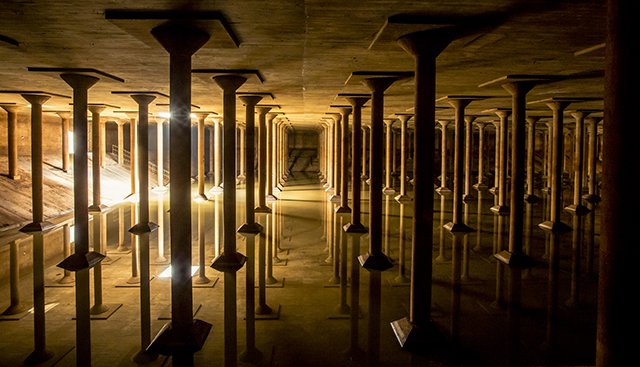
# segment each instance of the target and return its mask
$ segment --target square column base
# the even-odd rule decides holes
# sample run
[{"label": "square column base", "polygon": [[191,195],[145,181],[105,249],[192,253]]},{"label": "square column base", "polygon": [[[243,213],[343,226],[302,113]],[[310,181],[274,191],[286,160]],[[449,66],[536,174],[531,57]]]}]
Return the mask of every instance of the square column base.
[{"label": "square column base", "polygon": [[265,213],[269,214],[272,213],[271,208],[265,205],[266,206],[259,206],[255,208],[254,207],[254,212],[257,213]]},{"label": "square column base", "polygon": [[493,255],[497,260],[503,263],[512,267],[528,268],[535,266],[535,260],[529,256],[523,253],[519,252],[511,252],[504,250],[500,252]]},{"label": "square column base", "polygon": [[470,194],[465,194],[462,199],[465,204],[471,203],[472,201],[476,199],[474,195]]},{"label": "square column base", "polygon": [[540,201],[540,198],[534,194],[526,194],[524,197],[525,202],[532,204],[536,203]]},{"label": "square column base", "polygon": [[262,232],[263,228],[259,223],[254,222],[253,224],[246,223],[242,225],[238,228],[237,232],[244,235],[253,235],[258,234]]},{"label": "square column base", "polygon": [[593,204],[600,202],[601,200],[600,196],[599,196],[595,194],[586,194],[582,196],[583,199],[590,203],[594,203]]},{"label": "square column base", "polygon": [[346,233],[350,233],[363,234],[368,232],[368,230],[365,226],[360,223],[349,223],[345,225],[344,224],[343,229]]},{"label": "square column base", "polygon": [[368,270],[383,271],[387,270],[393,267],[392,261],[383,253],[375,254],[371,254],[370,253],[363,255],[359,256],[358,259],[362,267]]},{"label": "square column base", "polygon": [[413,199],[407,195],[397,195],[395,198],[396,201],[400,203],[404,203],[411,202]]},{"label": "square column base", "polygon": [[473,232],[476,231],[472,228],[463,223],[457,223],[449,222],[443,226],[445,229],[452,233],[466,233]]},{"label": "square column base", "polygon": [[446,187],[440,187],[435,190],[435,191],[442,196],[448,195],[452,193],[452,191]]},{"label": "square column base", "polygon": [[496,206],[492,206],[490,209],[494,214],[502,216],[506,216],[509,215],[509,211],[510,211],[509,207],[505,205],[499,206],[501,205],[494,205]]},{"label": "square column base", "polygon": [[351,208],[350,208],[347,206],[340,206],[335,209],[335,213],[344,214],[352,213],[351,212]]},{"label": "square column base", "polygon": [[473,185],[473,187],[478,191],[483,191],[488,189],[488,185],[485,184],[481,182],[479,182]]},{"label": "square column base", "polygon": [[564,208],[565,211],[570,213],[574,215],[581,216],[588,214],[591,211],[585,206],[580,204],[576,205],[572,204]]},{"label": "square column base", "polygon": [[557,233],[565,233],[571,231],[572,229],[570,226],[560,221],[556,221],[554,222],[550,221],[546,221],[539,224],[538,223],[538,227],[544,230]]},{"label": "square column base", "polygon": [[177,355],[192,354],[200,350],[204,344],[213,325],[201,320],[195,319],[187,332],[178,334],[172,327],[171,321],[165,324],[151,343],[146,350],[153,353],[164,355]]},{"label": "square column base", "polygon": [[408,318],[403,318],[398,320],[391,322],[392,329],[401,347],[405,349],[418,352],[419,351],[425,351],[425,348],[431,347],[435,347],[442,344],[445,340],[444,336],[432,322],[430,322],[424,327],[411,323]]}]

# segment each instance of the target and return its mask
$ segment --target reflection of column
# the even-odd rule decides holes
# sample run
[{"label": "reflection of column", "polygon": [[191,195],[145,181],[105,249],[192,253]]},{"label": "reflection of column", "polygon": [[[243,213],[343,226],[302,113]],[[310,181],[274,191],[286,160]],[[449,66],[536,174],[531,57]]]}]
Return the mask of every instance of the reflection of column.
[{"label": "reflection of column", "polygon": [[17,240],[10,241],[9,256],[9,261],[10,265],[9,269],[10,285],[10,304],[8,308],[2,312],[2,316],[14,315],[22,313],[27,310],[27,306],[21,303],[20,290],[20,272],[19,249],[19,245]]},{"label": "reflection of column", "polygon": [[394,118],[385,118],[384,121],[386,134],[385,137],[386,144],[385,151],[385,185],[382,192],[386,195],[391,195],[395,193],[391,180],[391,173],[392,149],[392,126],[396,119]]},{"label": "reflection of column", "polygon": [[[130,174],[130,179],[131,195],[135,195],[137,193],[136,189],[137,181],[137,161],[137,152],[136,143],[137,125],[135,117],[130,117],[130,134],[129,138],[130,142],[129,146]],[[133,222],[132,225],[136,225]]]},{"label": "reflection of column", "polygon": [[[337,315],[350,315],[351,309],[347,302],[347,286],[348,280],[347,265],[348,243],[347,234],[339,229],[339,258],[335,260],[340,263],[340,300],[338,305],[336,308]],[[346,225],[347,217],[343,215],[340,216],[339,228],[341,228]]]},{"label": "reflection of column", "polygon": [[500,151],[500,123],[495,121],[493,123],[495,129],[494,130],[494,182],[493,187],[488,190],[495,196],[495,202],[497,203],[499,180],[500,161],[499,157]]},{"label": "reflection of column", "polygon": [[164,202],[165,198],[163,194],[160,194],[157,200],[157,223],[159,227],[157,234],[157,244],[158,250],[157,257],[154,261],[154,263],[159,264],[165,263],[167,260],[164,254],[164,218],[165,214],[164,209]]},{"label": "reflection of column", "polygon": [[70,112],[59,112],[57,113],[61,120],[61,144],[62,150],[61,154],[62,170],[67,173],[69,169],[69,127]]},{"label": "reflection of column", "polygon": [[271,209],[266,204],[267,167],[267,149],[266,142],[267,144],[266,125],[266,114],[270,111],[272,107],[266,106],[257,106],[256,108],[259,117],[258,136],[258,205],[255,209],[255,213],[270,213]]},{"label": "reflection of column", "polygon": [[547,131],[544,132],[546,137],[545,141],[544,158],[544,165],[545,187],[541,190],[544,192],[549,193],[551,189],[551,175],[553,154],[552,153],[553,146],[552,141],[552,123],[550,122],[544,123],[547,127]]},{"label": "reflection of column", "polygon": [[407,178],[406,167],[406,158],[408,154],[407,133],[407,128],[408,120],[412,118],[413,114],[396,114],[401,123],[400,138],[400,157],[400,190],[399,194],[395,197],[396,201],[400,202],[404,202],[411,201],[411,199],[406,193],[406,182]]},{"label": "reflection of column", "polygon": [[7,113],[7,119],[8,129],[7,133],[8,163],[8,178],[15,180],[21,179],[18,173],[18,144],[17,121],[17,116],[18,106],[2,104],[1,106]]},{"label": "reflection of column", "polygon": [[157,187],[153,190],[156,192],[164,192],[168,190],[164,185],[164,139],[163,135],[164,131],[164,119],[156,119],[156,132],[157,130],[156,139],[156,157],[157,179]]},{"label": "reflection of column", "polygon": [[399,208],[399,222],[398,226],[399,230],[398,235],[398,275],[394,279],[394,283],[399,284],[409,284],[411,279],[406,276],[406,268],[405,261],[406,257],[405,248],[405,239],[404,216],[404,205],[401,200]]},{"label": "reflection of column", "polygon": [[[71,255],[71,250],[70,246],[71,246],[70,226],[68,223],[64,223],[62,231],[63,239],[63,253],[64,259]],[[57,281],[59,284],[68,284],[74,282],[74,277],[69,269],[64,269],[62,278]]]},{"label": "reflection of column", "polygon": [[208,131],[209,129],[209,161],[207,175],[208,177],[212,177],[214,176],[215,168],[215,125],[210,125]]},{"label": "reflection of column", "polygon": [[360,235],[351,235],[351,260],[350,273],[351,285],[350,299],[351,303],[350,316],[350,346],[347,352],[347,354],[353,357],[357,357],[361,355],[362,351],[359,345],[359,320],[361,315],[359,303],[360,272],[360,268],[358,262],[358,256],[360,249]]},{"label": "reflection of column", "polygon": [[333,176],[334,172],[333,165],[334,167],[333,156],[334,152],[333,145],[334,136],[333,133],[334,129],[332,119],[325,119],[324,121],[326,124],[326,144],[325,148],[326,156],[326,182],[323,186],[326,192],[331,192],[333,183]]},{"label": "reflection of column", "polygon": [[106,151],[106,121],[104,122],[100,122],[100,128],[99,133],[100,131],[99,148],[99,159],[100,167],[104,167],[105,165]]},{"label": "reflection of column", "polygon": [[370,129],[366,124],[362,124],[362,146],[363,144],[362,153],[362,170],[361,179],[365,181],[369,179],[369,171],[367,165],[367,159],[369,148],[370,150],[369,144],[370,140],[368,131],[370,131]]},{"label": "reflection of column", "polygon": [[440,156],[441,166],[440,183],[441,181],[440,187],[435,190],[441,195],[445,195],[451,193],[450,189],[446,187],[447,179],[446,175],[447,173],[447,126],[449,123],[449,121],[443,120],[439,120],[438,122],[441,126],[441,151]]},{"label": "reflection of column", "polygon": [[446,253],[446,246],[444,233],[445,223],[444,219],[445,213],[445,208],[446,200],[444,195],[441,195],[440,198],[439,224],[439,251],[438,256],[433,260],[437,263],[444,263],[448,261]]}]

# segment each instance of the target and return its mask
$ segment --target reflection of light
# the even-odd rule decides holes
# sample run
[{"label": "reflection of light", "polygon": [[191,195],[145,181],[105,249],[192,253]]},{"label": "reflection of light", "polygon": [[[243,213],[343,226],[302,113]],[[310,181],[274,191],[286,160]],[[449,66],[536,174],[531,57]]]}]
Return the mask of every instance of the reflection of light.
[{"label": "reflection of light", "polygon": [[[60,303],[48,303],[50,304],[46,304],[45,307],[44,311],[45,313],[47,312],[59,304]],[[28,312],[32,314],[34,313],[34,309],[33,307],[29,309]]]},{"label": "reflection of light", "polygon": [[164,118],[170,118],[171,116],[169,112],[159,112],[158,115],[159,117]]},{"label": "reflection of light", "polygon": [[[160,278],[171,278],[171,266],[169,266],[157,276]],[[198,266],[192,266],[191,269],[191,276],[195,275],[198,272],[199,268]]]},{"label": "reflection of light", "polygon": [[68,132],[68,145],[69,153],[72,154],[74,153],[74,143],[73,132]]}]

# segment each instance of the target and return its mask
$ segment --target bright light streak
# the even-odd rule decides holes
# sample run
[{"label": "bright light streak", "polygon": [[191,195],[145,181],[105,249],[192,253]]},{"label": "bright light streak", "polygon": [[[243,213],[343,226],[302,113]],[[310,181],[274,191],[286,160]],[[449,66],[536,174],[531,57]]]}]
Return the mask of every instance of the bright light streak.
[{"label": "bright light streak", "polygon": [[74,137],[73,132],[69,131],[67,135],[69,153],[72,154],[74,153]]},{"label": "bright light streak", "polygon": [[[160,278],[171,278],[171,265],[170,265],[157,276]],[[193,276],[198,272],[199,268],[198,266],[192,266],[191,269],[191,276]]]}]

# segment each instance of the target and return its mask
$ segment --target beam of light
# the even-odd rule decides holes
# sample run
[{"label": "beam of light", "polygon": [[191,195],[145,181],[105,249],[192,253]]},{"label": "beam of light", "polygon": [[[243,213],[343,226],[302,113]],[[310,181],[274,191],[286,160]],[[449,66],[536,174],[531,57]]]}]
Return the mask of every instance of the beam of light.
[{"label": "beam of light", "polygon": [[[159,278],[171,278],[172,273],[172,269],[170,264],[169,266],[158,275]],[[198,272],[199,268],[199,266],[192,266],[191,269],[191,276],[193,276]]]}]

